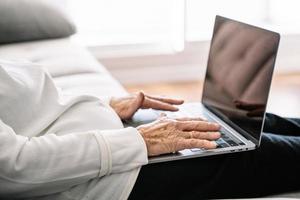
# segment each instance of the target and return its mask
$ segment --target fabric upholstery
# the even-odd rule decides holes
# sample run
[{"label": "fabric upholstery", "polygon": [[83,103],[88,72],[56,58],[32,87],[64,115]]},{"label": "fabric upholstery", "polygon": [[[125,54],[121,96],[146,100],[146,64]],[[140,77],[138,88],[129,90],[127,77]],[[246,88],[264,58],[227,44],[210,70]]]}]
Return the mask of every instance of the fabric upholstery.
[{"label": "fabric upholstery", "polygon": [[75,91],[81,94],[93,94],[100,97],[107,96],[117,96],[126,94],[125,90],[91,54],[88,50],[70,42],[70,39],[66,38],[67,39],[60,39],[39,41],[5,45],[0,46],[0,59],[23,60],[28,60],[40,64],[47,69],[53,77],[58,87],[66,91],[74,92]]},{"label": "fabric upholstery", "polygon": [[0,0],[0,44],[18,42],[37,40],[55,38],[60,38],[69,36],[75,33],[75,27],[73,24],[63,11],[63,9],[59,8],[52,2],[48,0]]}]

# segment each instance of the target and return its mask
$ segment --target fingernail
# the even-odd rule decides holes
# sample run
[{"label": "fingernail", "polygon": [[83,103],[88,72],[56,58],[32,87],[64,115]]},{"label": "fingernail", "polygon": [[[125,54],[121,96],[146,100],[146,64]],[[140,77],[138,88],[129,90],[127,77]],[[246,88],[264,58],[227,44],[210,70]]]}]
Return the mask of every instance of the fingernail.
[{"label": "fingernail", "polygon": [[215,148],[217,147],[217,143],[214,141],[211,142],[211,143],[214,149]]},{"label": "fingernail", "polygon": [[179,109],[180,108],[174,107],[173,106],[173,111],[178,111]]},{"label": "fingernail", "polygon": [[221,126],[218,124],[217,123],[213,123],[215,127],[219,129]]},{"label": "fingernail", "polygon": [[215,137],[220,138],[221,136],[222,135],[218,132],[216,132],[215,135]]}]

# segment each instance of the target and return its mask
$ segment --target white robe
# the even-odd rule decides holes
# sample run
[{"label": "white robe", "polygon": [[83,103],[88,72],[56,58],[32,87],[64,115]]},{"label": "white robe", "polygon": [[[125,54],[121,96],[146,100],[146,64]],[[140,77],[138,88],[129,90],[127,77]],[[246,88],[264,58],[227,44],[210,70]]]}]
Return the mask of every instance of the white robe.
[{"label": "white robe", "polygon": [[148,163],[146,146],[141,136],[135,128],[124,128],[118,116],[108,104],[93,96],[69,94],[64,93],[56,88],[50,75],[42,68],[31,63],[18,63],[0,60],[0,198],[10,199],[14,197],[34,199],[53,199],[57,200],[80,199],[98,200],[103,199],[125,199],[129,196],[139,172],[141,166]]}]

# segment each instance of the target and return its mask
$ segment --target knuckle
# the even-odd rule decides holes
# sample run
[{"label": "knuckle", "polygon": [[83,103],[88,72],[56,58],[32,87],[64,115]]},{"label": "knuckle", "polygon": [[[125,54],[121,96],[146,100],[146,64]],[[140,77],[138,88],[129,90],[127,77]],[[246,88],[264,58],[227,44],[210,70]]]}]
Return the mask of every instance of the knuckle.
[{"label": "knuckle", "polygon": [[203,147],[201,148],[206,148],[206,144],[207,146],[206,142],[208,141],[204,140],[200,140],[202,141],[199,141],[199,146]]},{"label": "knuckle", "polygon": [[169,124],[171,127],[176,128],[177,128],[178,124],[177,126],[178,123],[175,121],[170,121]]},{"label": "knuckle", "polygon": [[175,126],[175,128],[179,130],[183,130],[185,126],[185,122],[180,121],[176,121]]},{"label": "knuckle", "polygon": [[207,131],[211,126],[210,122],[205,122],[207,123],[203,123],[203,126]]},{"label": "knuckle", "polygon": [[211,132],[204,132],[203,134],[203,138],[210,138],[208,139],[213,138],[213,134],[212,136]]},{"label": "knuckle", "polygon": [[198,143],[198,141],[194,139],[192,139],[191,138],[190,143],[192,147],[196,147]]},{"label": "knuckle", "polygon": [[199,129],[199,122],[197,122],[193,121],[191,124],[193,129],[195,130]]},{"label": "knuckle", "polygon": [[195,131],[193,131],[189,132],[190,139],[191,138],[196,138],[196,134]]},{"label": "knuckle", "polygon": [[179,129],[180,125],[180,122],[178,121],[173,121],[173,126],[177,129]]},{"label": "knuckle", "polygon": [[209,122],[202,122],[202,129],[207,130],[211,130],[211,123]]},{"label": "knuckle", "polygon": [[195,131],[194,133],[194,137],[198,139],[201,139],[203,137],[201,132],[199,132]]},{"label": "knuckle", "polygon": [[193,131],[192,130],[193,137],[196,138],[201,138],[202,137],[202,133],[201,132]]},{"label": "knuckle", "polygon": [[177,145],[177,150],[188,148],[186,143],[185,140],[180,139],[175,143],[177,143],[176,147]]},{"label": "knuckle", "polygon": [[164,121],[166,122],[166,126],[169,127],[173,127],[174,126],[173,122],[167,119]]}]

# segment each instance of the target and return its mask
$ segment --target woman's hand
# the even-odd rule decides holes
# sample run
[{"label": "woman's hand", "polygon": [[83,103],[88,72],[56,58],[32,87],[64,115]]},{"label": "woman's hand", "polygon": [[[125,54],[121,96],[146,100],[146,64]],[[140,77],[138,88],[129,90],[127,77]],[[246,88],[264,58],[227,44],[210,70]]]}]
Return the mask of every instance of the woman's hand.
[{"label": "woman's hand", "polygon": [[140,92],[139,93],[130,95],[129,96],[116,98],[113,97],[110,102],[110,106],[112,107],[122,120],[129,119],[134,115],[137,110],[141,108],[144,109],[151,108],[160,110],[171,111],[178,111],[178,108],[173,105],[179,105],[183,103],[185,101],[181,100],[180,100],[162,97],[156,97],[148,95],[143,94],[145,93]]},{"label": "woman's hand", "polygon": [[167,118],[166,116],[162,116],[157,120],[151,123],[143,125],[136,127],[142,136],[146,144],[149,156],[154,156],[162,154],[176,152],[184,149],[197,148],[214,149],[217,145],[214,140],[218,139],[221,135],[218,131],[220,127],[218,124],[205,121],[201,119],[190,118],[174,119]]}]

